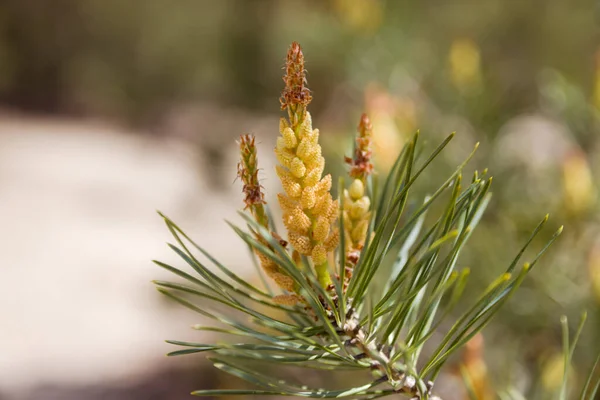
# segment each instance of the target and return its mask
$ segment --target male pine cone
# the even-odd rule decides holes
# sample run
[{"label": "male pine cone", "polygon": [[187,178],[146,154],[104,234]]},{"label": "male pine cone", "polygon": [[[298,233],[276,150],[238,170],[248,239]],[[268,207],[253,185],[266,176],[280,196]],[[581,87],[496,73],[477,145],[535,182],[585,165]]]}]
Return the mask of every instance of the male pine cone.
[{"label": "male pine cone", "polygon": [[350,280],[354,268],[358,262],[361,251],[365,244],[371,215],[370,208],[371,202],[366,192],[367,178],[373,171],[371,160],[372,125],[367,115],[363,114],[357,129],[358,133],[356,140],[353,157],[346,157],[346,161],[350,166],[349,176],[353,179],[348,189],[344,191],[344,205],[343,209],[346,261],[346,281]]},{"label": "male pine cone", "polygon": [[335,225],[339,211],[339,202],[333,199],[330,192],[332,183],[331,175],[322,176],[325,163],[319,143],[319,129],[313,129],[311,116],[306,108],[311,99],[310,92],[305,85],[306,81],[303,56],[300,46],[294,42],[289,49],[284,80],[286,84],[281,97],[282,108],[287,108],[289,119],[281,118],[280,125],[280,137],[278,137],[275,153],[280,164],[275,168],[283,186],[284,192],[277,195],[283,212],[283,221],[288,231],[288,239],[296,251],[312,259],[319,282],[324,288],[331,284],[328,268],[328,255],[337,247],[339,240],[339,231]]}]

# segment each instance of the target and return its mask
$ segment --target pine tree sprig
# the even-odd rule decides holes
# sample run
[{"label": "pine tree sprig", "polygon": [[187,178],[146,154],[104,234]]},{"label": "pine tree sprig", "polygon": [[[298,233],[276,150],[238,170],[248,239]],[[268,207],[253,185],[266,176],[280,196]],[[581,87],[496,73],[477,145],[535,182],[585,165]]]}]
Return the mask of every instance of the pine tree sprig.
[{"label": "pine tree sprig", "polygon": [[[429,166],[453,140],[453,132],[427,156],[418,131],[404,147],[380,188],[373,177],[371,138],[373,127],[366,115],[361,116],[353,156],[345,159],[350,166],[348,181],[338,180],[339,201],[331,197],[332,176],[323,174],[325,162],[319,142],[320,131],[313,128],[308,106],[313,98],[307,85],[303,50],[294,42],[288,50],[281,105],[288,115],[280,121],[275,153],[280,164],[276,168],[284,191],[277,196],[286,232],[277,233],[258,179],[258,157],[254,136],[241,135],[238,175],[243,184],[244,210],[240,214],[243,225],[227,222],[251,254],[264,287],[257,287],[222,263],[195,242],[167,216],[161,215],[175,242],[168,246],[184,261],[187,271],[155,260],[156,264],[183,279],[184,283],[154,281],[158,291],[209,320],[206,324],[194,325],[195,330],[217,332],[229,339],[219,345],[169,340],[168,344],[182,347],[168,354],[174,356],[206,352],[216,368],[258,386],[256,390],[199,390],[191,393],[196,396],[273,395],[318,398],[373,399],[399,393],[414,399],[438,399],[433,385],[449,358],[483,329],[515,292],[544,253],[561,233],[561,227],[529,263],[520,260],[548,220],[546,215],[502,275],[482,290],[461,315],[454,317],[455,308],[465,292],[471,269],[460,266],[460,258],[490,201],[492,178],[484,171],[465,176],[465,168],[478,146],[459,166],[444,177],[431,176]],[[364,371],[364,381],[343,389],[310,388],[284,381],[281,366],[327,370],[337,374],[344,370]],[[439,186],[423,197],[414,188],[424,179],[443,181]],[[423,356],[423,349],[437,332],[440,336],[430,354]],[[597,390],[591,374],[582,396]],[[455,319],[444,332],[443,328],[451,317]]]}]

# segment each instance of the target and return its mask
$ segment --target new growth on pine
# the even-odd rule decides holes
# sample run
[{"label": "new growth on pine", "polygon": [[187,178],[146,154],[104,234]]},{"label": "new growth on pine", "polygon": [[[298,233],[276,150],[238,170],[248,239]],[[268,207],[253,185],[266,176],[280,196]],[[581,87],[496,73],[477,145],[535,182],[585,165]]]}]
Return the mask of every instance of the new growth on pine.
[{"label": "new growth on pine", "polygon": [[[325,162],[319,142],[320,131],[313,127],[309,106],[313,97],[307,83],[303,50],[295,41],[288,50],[280,104],[286,116],[281,118],[274,150],[278,163],[274,169],[284,191],[277,193],[277,204],[267,204],[258,176],[260,159],[254,135],[240,135],[238,177],[242,184],[244,228],[229,223],[251,252],[265,287],[257,287],[225,266],[183,232],[173,221],[161,214],[177,243],[169,245],[193,271],[193,275],[162,262],[154,262],[185,280],[186,284],[155,281],[158,291],[207,318],[211,325],[196,325],[194,329],[220,332],[232,342],[215,344],[167,341],[184,348],[169,355],[209,352],[213,366],[258,386],[254,389],[214,389],[193,391],[198,396],[245,395],[279,395],[321,398],[358,398],[371,399],[400,393],[414,399],[434,399],[433,385],[446,361],[483,328],[516,289],[561,231],[529,263],[519,264],[525,245],[500,277],[478,293],[472,306],[454,320],[447,332],[440,331],[443,322],[454,315],[454,308],[464,291],[470,269],[460,267],[459,256],[489,203],[491,179],[485,170],[466,180],[461,173],[473,153],[430,195],[418,199],[411,189],[453,138],[453,133],[425,158],[418,131],[405,146],[391,170],[374,173],[372,143],[373,127],[366,113],[360,117],[352,155],[344,158],[349,174],[339,179],[339,200],[332,197],[333,176],[324,174]],[[331,370],[341,376],[345,370],[365,370],[365,382],[342,389],[311,388],[287,382],[277,373],[282,365]],[[268,207],[280,207],[286,232],[277,233]],[[532,239],[547,221],[547,215],[533,231]],[[426,343],[431,348],[426,357],[421,354]],[[374,180],[386,176],[384,183],[375,185]],[[443,339],[430,343],[435,332]],[[260,369],[248,365],[249,361],[262,365]],[[384,282],[376,282],[379,276],[385,276]]]}]

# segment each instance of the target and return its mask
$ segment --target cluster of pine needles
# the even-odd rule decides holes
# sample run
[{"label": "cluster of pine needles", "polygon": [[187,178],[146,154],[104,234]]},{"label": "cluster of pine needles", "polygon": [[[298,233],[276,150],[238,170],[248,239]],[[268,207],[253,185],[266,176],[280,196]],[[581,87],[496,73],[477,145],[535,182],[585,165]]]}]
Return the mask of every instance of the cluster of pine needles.
[{"label": "cluster of pine needles", "polygon": [[[251,135],[242,135],[239,140],[240,156],[238,176],[242,182],[245,208],[241,213],[245,227],[230,224],[251,252],[263,285],[259,288],[224,265],[184,233],[173,221],[162,215],[177,244],[168,244],[192,269],[192,274],[156,260],[157,264],[182,278],[186,283],[154,281],[159,291],[203,316],[214,324],[194,326],[196,330],[216,332],[232,339],[220,344],[167,341],[184,348],[169,355],[208,352],[214,367],[256,385],[257,389],[199,390],[191,393],[198,396],[241,395],[280,395],[317,398],[354,398],[371,399],[400,393],[415,399],[444,398],[443,393],[436,393],[434,384],[447,360],[480,331],[512,295],[563,229],[559,229],[529,262],[520,262],[527,248],[549,219],[545,216],[503,273],[479,293],[469,293],[470,303],[458,317],[455,308],[465,290],[470,269],[458,267],[458,259],[489,203],[491,179],[486,170],[465,178],[462,172],[475,150],[449,175],[437,190],[422,199],[413,194],[416,181],[426,176],[426,169],[454,138],[452,133],[427,156],[417,134],[407,142],[383,183],[378,184],[372,161],[372,126],[367,115],[360,117],[353,153],[344,160],[349,166],[348,177],[338,179],[337,200],[332,194],[332,175],[324,175],[325,162],[319,142],[319,129],[314,129],[308,107],[313,96],[307,86],[302,48],[293,42],[287,55],[281,109],[288,114],[279,123],[280,134],[274,149],[278,162],[276,169],[283,191],[277,195],[286,233],[278,232],[260,183],[256,139]],[[314,388],[285,381],[275,374],[282,366],[345,371],[366,371],[365,382],[341,389]],[[593,399],[600,383],[593,380],[595,365],[580,398]],[[565,378],[573,349],[581,330],[582,323],[573,342],[569,342],[567,327],[565,337]],[[567,394],[566,378],[560,396]]]}]

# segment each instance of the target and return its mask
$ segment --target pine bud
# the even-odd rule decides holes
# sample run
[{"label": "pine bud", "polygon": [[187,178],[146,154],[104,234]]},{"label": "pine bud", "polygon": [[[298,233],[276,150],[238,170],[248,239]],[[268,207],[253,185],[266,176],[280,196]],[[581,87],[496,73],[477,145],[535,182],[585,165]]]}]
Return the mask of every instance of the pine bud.
[{"label": "pine bud", "polygon": [[361,180],[357,179],[355,179],[352,183],[349,189],[349,193],[350,197],[354,200],[358,200],[360,198],[364,195],[364,186]]}]

